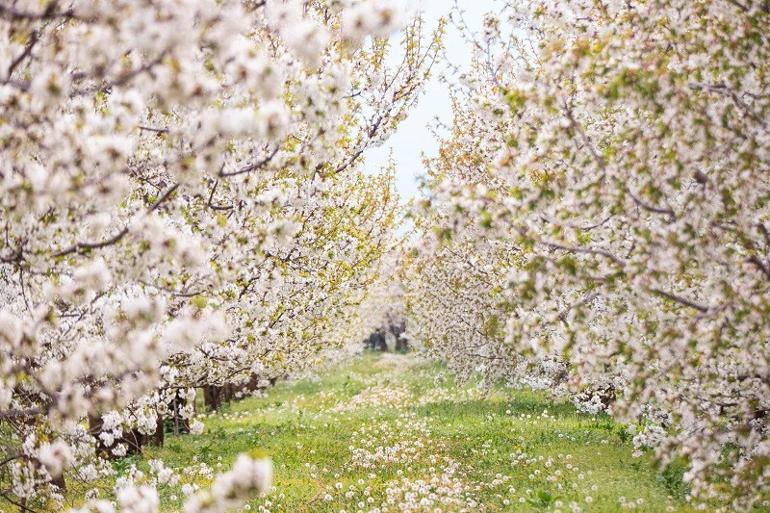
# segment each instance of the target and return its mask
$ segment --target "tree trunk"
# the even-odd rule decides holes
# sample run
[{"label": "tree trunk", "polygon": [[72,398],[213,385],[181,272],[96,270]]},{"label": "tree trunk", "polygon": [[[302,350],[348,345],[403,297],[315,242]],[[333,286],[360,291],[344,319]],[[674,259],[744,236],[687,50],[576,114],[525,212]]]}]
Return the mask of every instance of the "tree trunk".
[{"label": "tree trunk", "polygon": [[51,480],[51,484],[52,484],[58,487],[61,492],[65,492],[66,490],[66,486],[64,474],[62,473],[61,475]]},{"label": "tree trunk", "polygon": [[148,442],[153,445],[159,447],[163,447],[165,439],[165,419],[162,415],[158,415],[156,424],[157,424],[156,430],[154,434],[148,439]]},{"label": "tree trunk", "polygon": [[89,429],[89,433],[97,439],[97,454],[104,459],[111,460],[120,458],[112,453],[112,449],[119,443],[124,443],[127,447],[127,454],[132,455],[141,454],[145,436],[136,429],[133,429],[128,432],[123,434],[121,438],[116,440],[111,447],[106,446],[103,441],[99,436],[102,431],[103,422],[100,416],[88,415]]},{"label": "tree trunk", "polygon": [[88,417],[89,432],[96,440],[96,454],[105,459],[109,459],[110,452],[108,447],[107,447],[99,436],[102,431],[103,422],[100,416],[90,415]]},{"label": "tree trunk", "polygon": [[204,403],[207,410],[212,411],[216,411],[220,409],[222,401],[221,400],[221,394],[220,387],[212,386],[211,385],[203,387],[204,395]]}]

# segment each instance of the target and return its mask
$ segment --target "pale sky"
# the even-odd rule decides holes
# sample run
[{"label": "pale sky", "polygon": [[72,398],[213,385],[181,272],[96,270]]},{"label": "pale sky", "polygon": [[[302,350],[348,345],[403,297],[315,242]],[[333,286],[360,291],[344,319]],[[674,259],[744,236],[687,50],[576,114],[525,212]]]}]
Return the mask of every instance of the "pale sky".
[{"label": "pale sky", "polygon": [[[438,145],[427,126],[437,117],[446,123],[452,119],[447,88],[436,79],[443,69],[440,63],[434,70],[433,78],[420,98],[419,104],[412,110],[408,118],[402,122],[397,131],[384,146],[368,152],[366,167],[372,171],[379,169],[387,160],[391,150],[396,164],[397,188],[402,200],[406,201],[416,196],[418,192],[418,177],[424,173],[422,166],[422,152],[430,156],[437,152]],[[425,14],[426,30],[433,30],[441,16],[446,16],[454,4],[454,0],[404,0],[410,7],[422,10]],[[447,55],[452,59],[453,64],[464,67],[468,63],[470,51],[451,22],[447,28],[445,43]],[[459,0],[459,3],[466,12],[465,19],[470,28],[474,31],[480,30],[484,13],[494,10],[495,0]]]}]

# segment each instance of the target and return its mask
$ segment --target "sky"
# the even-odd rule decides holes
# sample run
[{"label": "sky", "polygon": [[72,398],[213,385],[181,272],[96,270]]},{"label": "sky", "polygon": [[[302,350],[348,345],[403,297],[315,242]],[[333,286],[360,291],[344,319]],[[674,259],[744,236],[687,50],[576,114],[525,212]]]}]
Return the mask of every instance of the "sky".
[{"label": "sky", "polygon": [[[371,150],[366,155],[367,168],[374,171],[385,165],[391,152],[396,164],[397,189],[403,202],[418,196],[419,176],[423,174],[422,159],[423,153],[429,156],[435,155],[438,149],[438,144],[428,127],[437,118],[447,123],[451,120],[450,100],[445,86],[437,80],[443,68],[440,62],[434,70],[433,76],[416,106],[385,145]],[[441,16],[446,16],[454,4],[454,0],[404,0],[408,8],[421,10],[424,14],[427,30],[432,30],[436,27]],[[464,67],[468,64],[470,51],[455,27],[450,23],[447,27],[447,33],[444,41],[447,53],[453,64]],[[464,17],[469,27],[474,31],[480,30],[484,13],[494,10],[495,0],[457,0],[465,13]]]}]

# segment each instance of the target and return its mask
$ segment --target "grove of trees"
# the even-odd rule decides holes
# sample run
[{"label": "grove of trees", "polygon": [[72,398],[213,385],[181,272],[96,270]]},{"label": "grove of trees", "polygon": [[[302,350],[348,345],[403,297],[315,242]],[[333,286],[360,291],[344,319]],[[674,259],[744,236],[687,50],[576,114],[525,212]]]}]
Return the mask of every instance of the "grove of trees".
[{"label": "grove of trees", "polygon": [[[220,400],[350,353],[344,349],[378,328],[406,320],[409,345],[448,364],[456,374],[544,389],[593,413],[606,412],[628,426],[638,452],[653,451],[662,466],[682,462],[692,502],[700,507],[742,511],[766,504],[770,490],[770,3],[766,0],[500,0],[479,34],[466,28],[459,2],[450,15],[467,40],[472,63],[444,78],[451,93],[453,120],[441,137],[439,154],[426,156],[424,196],[411,204],[412,239],[399,233],[401,210],[392,167],[376,172],[363,164],[367,151],[386,142],[414,107],[438,60],[453,69],[453,56],[442,54],[443,23],[432,33],[389,0],[0,0],[0,503],[27,513],[61,505],[69,483],[92,483],[115,474],[110,461],[162,441],[166,422],[174,422],[174,432],[204,429],[193,416],[196,390],[205,390],[212,407]],[[271,485],[271,462],[244,454],[206,490],[189,496],[186,512],[224,512]],[[120,480],[112,501],[88,496],[82,512],[158,512],[157,483]]]},{"label": "grove of trees", "polygon": [[[92,482],[113,472],[107,460],[141,448],[145,436],[162,441],[164,418],[181,418],[195,432],[203,426],[189,422],[196,387],[220,387],[274,378],[305,368],[360,330],[356,307],[377,274],[381,255],[391,248],[398,201],[390,173],[367,175],[360,170],[363,152],[389,137],[415,101],[438,49],[438,42],[386,2],[192,0],[18,1],[0,3],[0,427],[0,499],[22,511],[35,511],[61,499],[69,481]],[[221,511],[254,489],[264,491],[269,485],[269,463],[244,457],[214,484],[211,494],[190,498],[187,511]],[[123,511],[157,510],[157,494],[150,488],[129,483],[116,493]],[[401,28],[402,60],[390,65],[386,37]],[[108,502],[89,506],[100,512],[112,510]]]},{"label": "grove of trees", "polygon": [[568,394],[586,411],[607,411],[632,427],[639,450],[653,449],[663,465],[678,460],[686,463],[685,479],[697,504],[722,504],[728,511],[749,509],[766,501],[770,482],[770,42],[770,3],[762,0],[539,1],[503,2],[499,11],[485,18],[483,33],[468,36],[474,61],[453,86],[453,123],[436,157],[428,160],[427,196],[413,209],[423,239],[412,251],[407,297],[412,337],[459,372],[479,372]]}]

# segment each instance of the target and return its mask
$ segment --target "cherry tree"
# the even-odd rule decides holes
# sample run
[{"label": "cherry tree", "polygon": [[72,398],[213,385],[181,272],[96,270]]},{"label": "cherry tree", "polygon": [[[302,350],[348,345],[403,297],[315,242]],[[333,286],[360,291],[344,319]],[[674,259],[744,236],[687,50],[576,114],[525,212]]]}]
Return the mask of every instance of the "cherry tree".
[{"label": "cherry tree", "polygon": [[[341,340],[341,327],[353,316],[390,236],[396,202],[390,176],[370,177],[359,172],[365,150],[386,140],[413,105],[435,57],[439,39],[422,37],[420,20],[406,24],[402,37],[403,59],[393,66],[385,63],[389,45],[383,38],[404,25],[398,10],[386,1],[311,1],[161,0],[100,2],[88,0],[14,1],[0,4],[0,281],[0,421],[3,440],[0,458],[1,498],[27,512],[62,495],[65,471],[87,482],[112,473],[96,452],[125,455],[128,430],[151,435],[171,404],[189,417],[195,386],[242,382],[254,375],[273,377],[308,366],[320,350]],[[215,507],[209,497],[192,510]],[[154,497],[134,489],[129,498]]]},{"label": "cherry tree", "polygon": [[[470,367],[478,365],[467,346],[488,344],[487,320],[494,317],[503,344],[512,369],[520,357],[560,358],[569,363],[569,381],[576,394],[594,388],[581,398],[636,426],[636,443],[655,449],[663,464],[682,457],[689,465],[685,477],[696,501],[745,510],[768,496],[770,380],[768,376],[768,180],[770,149],[768,78],[770,9],[765,1],[540,2],[504,3],[498,14],[486,17],[483,33],[470,39],[475,61],[455,89],[456,122],[441,151],[457,151],[450,168],[430,175],[421,257],[430,273],[417,283],[443,299],[442,289],[466,290],[452,279],[476,279],[490,271],[490,284],[467,286],[472,303],[486,310],[463,315],[479,343],[449,336],[442,351],[461,355]],[[419,313],[423,340],[441,340],[445,328],[460,324],[459,302],[445,306],[436,298],[426,307],[443,315]],[[425,304],[429,299],[418,287],[412,295]],[[450,259],[452,268],[437,270],[438,264]],[[426,316],[445,322],[425,323]]]},{"label": "cherry tree", "polygon": [[390,340],[395,347],[399,335],[403,332],[403,327],[405,320],[404,309],[403,286],[399,273],[401,266],[403,240],[394,236],[382,259],[378,271],[372,283],[368,288],[366,296],[360,305],[357,314],[360,320],[358,343],[375,333],[390,334]]}]

